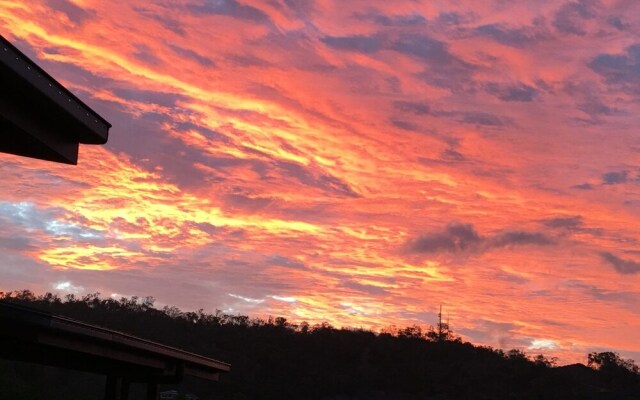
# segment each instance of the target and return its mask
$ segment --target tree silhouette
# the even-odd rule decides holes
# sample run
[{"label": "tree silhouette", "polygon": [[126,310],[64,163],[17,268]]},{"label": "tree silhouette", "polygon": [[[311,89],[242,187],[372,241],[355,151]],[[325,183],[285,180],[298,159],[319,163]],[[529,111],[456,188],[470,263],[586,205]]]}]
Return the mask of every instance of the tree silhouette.
[{"label": "tree silhouette", "polygon": [[[91,324],[102,326],[228,362],[233,370],[214,386],[185,380],[183,387],[165,388],[194,393],[202,400],[241,399],[361,400],[398,399],[407,400],[430,399],[613,399],[640,398],[637,369],[633,360],[623,360],[616,352],[591,353],[588,358],[590,368],[583,365],[553,367],[553,362],[542,355],[530,358],[520,350],[504,351],[465,342],[454,336],[448,322],[444,322],[440,309],[438,324],[427,331],[416,325],[401,329],[392,326],[379,333],[358,329],[339,329],[325,323],[311,325],[305,322],[294,324],[281,317],[262,319],[239,315],[230,315],[218,310],[211,314],[201,310],[185,312],[175,307],[154,308],[153,297],[102,298],[97,294],[61,297],[50,293],[38,296],[27,290],[0,294],[0,300],[34,307]],[[102,398],[101,383],[93,378],[35,365],[15,365],[0,359],[0,398],[69,400]]]},{"label": "tree silhouette", "polygon": [[614,352],[593,352],[588,355],[588,366],[598,370],[603,380],[607,385],[612,386],[632,387],[638,385],[638,367],[632,359],[622,359],[618,353]]},{"label": "tree silhouette", "polygon": [[588,355],[588,366],[599,370],[616,369],[623,369],[633,373],[638,373],[638,366],[636,365],[634,360],[630,359],[625,360],[620,357],[618,353],[614,352],[593,352]]}]

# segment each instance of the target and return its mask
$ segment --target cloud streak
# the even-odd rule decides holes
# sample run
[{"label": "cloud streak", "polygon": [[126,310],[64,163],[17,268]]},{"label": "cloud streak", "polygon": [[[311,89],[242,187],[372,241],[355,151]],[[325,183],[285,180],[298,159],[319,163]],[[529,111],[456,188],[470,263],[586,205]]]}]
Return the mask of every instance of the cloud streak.
[{"label": "cloud streak", "polygon": [[[78,168],[0,155],[0,289],[68,290],[155,296],[159,301],[189,309],[223,309],[345,326],[430,325],[444,302],[455,330],[483,344],[527,347],[534,343],[555,343],[562,362],[579,361],[592,347],[640,350],[634,341],[640,322],[633,306],[640,290],[635,282],[640,202],[638,143],[638,44],[640,4],[583,0],[532,2],[491,0],[486,2],[346,1],[337,6],[327,1],[191,0],[179,3],[36,0],[30,6],[11,0],[0,4],[0,27],[9,39],[115,126],[106,147],[82,146]],[[612,321],[621,327],[615,339],[609,334]]]},{"label": "cloud streak", "polygon": [[600,255],[604,261],[614,268],[617,272],[621,274],[628,275],[636,274],[640,272],[640,262],[638,262],[631,260],[620,258],[609,252],[601,252]]},{"label": "cloud streak", "polygon": [[486,252],[495,249],[526,245],[530,245],[545,246],[555,244],[554,239],[540,232],[531,232],[516,230],[508,230],[500,232],[490,236],[481,236],[472,225],[458,222],[451,222],[445,227],[443,231],[426,234],[409,241],[406,246],[408,252],[429,254],[436,253],[469,253],[469,254]]}]

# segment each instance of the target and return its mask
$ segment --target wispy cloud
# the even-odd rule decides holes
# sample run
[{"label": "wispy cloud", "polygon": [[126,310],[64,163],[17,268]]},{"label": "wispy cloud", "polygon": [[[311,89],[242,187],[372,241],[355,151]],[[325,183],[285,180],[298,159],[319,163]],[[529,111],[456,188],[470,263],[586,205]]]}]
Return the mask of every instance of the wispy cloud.
[{"label": "wispy cloud", "polygon": [[[433,324],[440,302],[450,309],[454,330],[484,344],[529,347],[537,340],[558,345],[554,351],[571,363],[590,344],[640,350],[632,340],[640,325],[632,306],[639,289],[629,277],[636,274],[640,194],[637,132],[639,83],[638,4],[587,0],[539,2],[490,0],[482,2],[342,1],[339,7],[325,1],[193,0],[182,2],[121,2],[41,0],[29,4],[7,0],[0,5],[0,27],[16,45],[115,125],[107,146],[82,146],[78,168],[0,155],[0,291],[26,287],[44,291],[63,284],[93,292],[149,295],[184,308],[228,308],[318,322],[375,328],[390,324]],[[611,321],[624,321],[616,343],[607,335]]]},{"label": "wispy cloud", "polygon": [[471,224],[452,222],[447,225],[443,231],[425,234],[409,241],[407,245],[407,251],[415,253],[438,253],[442,252],[455,253],[479,253],[489,251],[492,249],[525,245],[530,245],[547,246],[555,243],[554,239],[542,233],[517,230],[506,230],[490,236],[481,236]]},{"label": "wispy cloud", "polygon": [[628,275],[635,274],[640,272],[640,262],[632,260],[626,259],[621,258],[609,252],[601,252],[600,254],[603,260],[613,267],[617,272]]}]

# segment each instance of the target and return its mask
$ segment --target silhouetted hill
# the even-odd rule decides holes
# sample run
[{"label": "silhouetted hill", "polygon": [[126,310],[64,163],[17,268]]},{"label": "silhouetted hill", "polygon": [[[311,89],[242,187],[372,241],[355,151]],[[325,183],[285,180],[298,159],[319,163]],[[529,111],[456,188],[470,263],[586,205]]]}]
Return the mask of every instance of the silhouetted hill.
[{"label": "silhouetted hill", "polygon": [[[330,400],[373,399],[625,399],[640,398],[637,368],[633,362],[622,360],[614,353],[592,353],[589,358],[595,369],[579,364],[553,368],[552,362],[541,355],[531,359],[519,350],[503,351],[463,342],[454,338],[447,326],[440,324],[425,333],[418,327],[409,327],[390,334],[378,334],[363,330],[334,328],[327,324],[311,325],[304,323],[293,325],[283,318],[259,319],[221,313],[183,312],[174,307],[155,309],[152,298],[104,299],[95,294],[79,298],[68,296],[63,300],[49,293],[39,297],[27,291],[0,294],[1,300],[19,303],[209,356],[232,364],[232,372],[213,384],[194,380],[185,382],[180,390],[196,393],[202,399],[324,399]],[[43,398],[38,388],[48,385],[47,399],[101,399],[103,387],[95,376],[3,361],[0,365],[0,398]]]}]

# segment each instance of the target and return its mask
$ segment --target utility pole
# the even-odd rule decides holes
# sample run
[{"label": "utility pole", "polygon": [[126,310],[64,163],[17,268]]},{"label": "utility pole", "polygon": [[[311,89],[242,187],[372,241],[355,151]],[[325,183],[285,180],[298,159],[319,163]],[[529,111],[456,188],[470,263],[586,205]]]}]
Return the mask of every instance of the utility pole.
[{"label": "utility pole", "polygon": [[442,340],[443,331],[442,326],[442,305],[441,303],[438,315],[438,341]]},{"label": "utility pole", "polygon": [[445,323],[443,322],[442,307],[441,303],[438,315],[437,336],[437,341],[446,341],[450,338],[451,332],[449,328],[449,316],[447,316],[447,322]]}]

